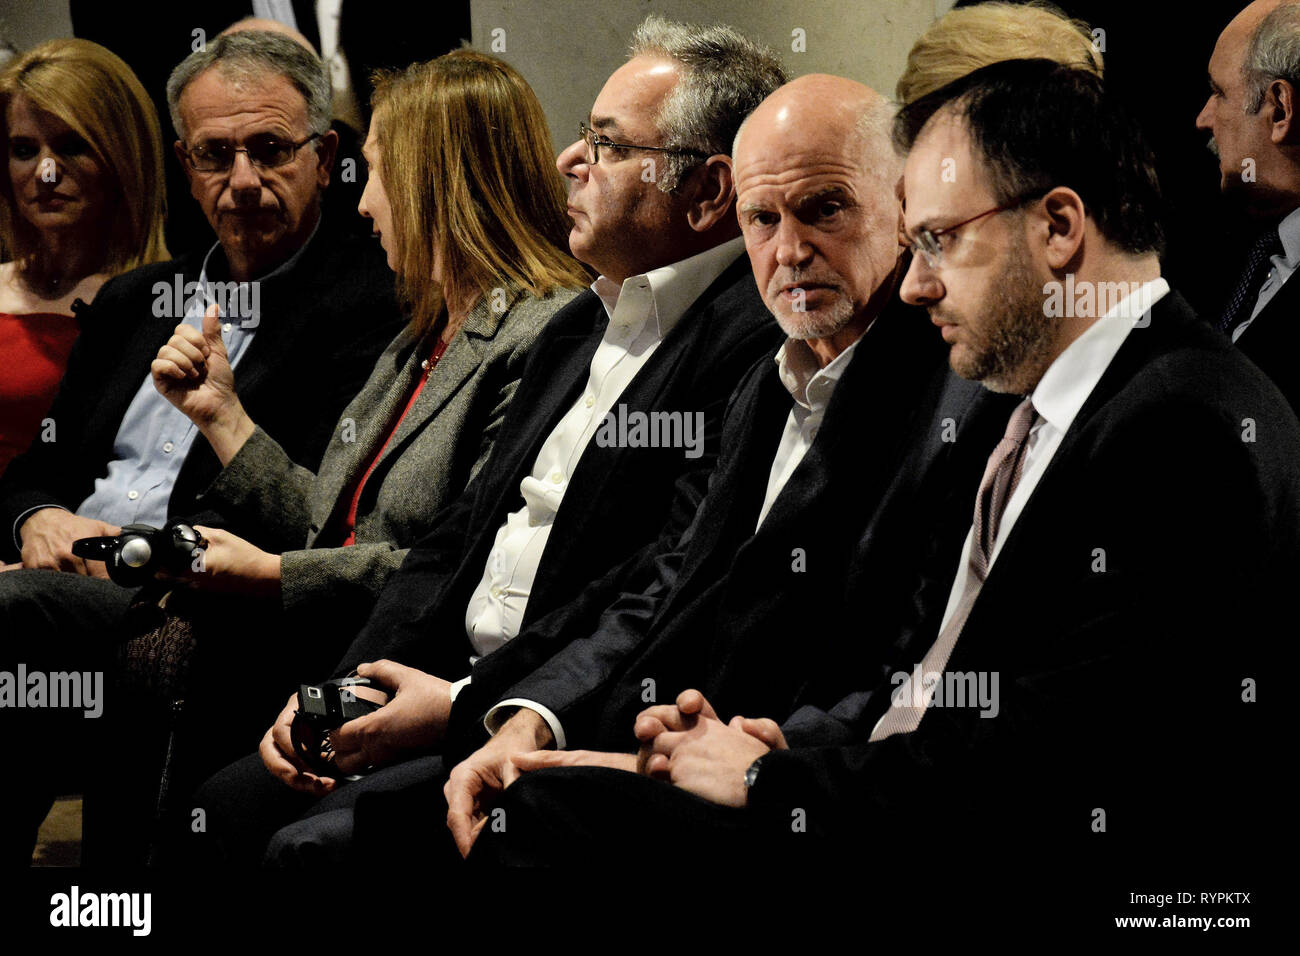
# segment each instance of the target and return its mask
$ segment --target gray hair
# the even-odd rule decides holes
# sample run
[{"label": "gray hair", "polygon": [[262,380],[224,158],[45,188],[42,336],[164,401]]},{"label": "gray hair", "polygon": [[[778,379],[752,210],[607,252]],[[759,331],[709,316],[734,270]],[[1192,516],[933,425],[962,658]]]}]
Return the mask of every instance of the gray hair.
[{"label": "gray hair", "polygon": [[331,84],[322,62],[315,54],[283,34],[261,31],[243,31],[221,36],[188,56],[171,72],[166,89],[169,112],[174,127],[181,140],[188,140],[180,114],[179,103],[182,93],[193,80],[210,68],[218,68],[224,77],[237,82],[254,82],[272,75],[284,76],[303,96],[306,102],[310,133],[324,133],[329,130],[332,102]]},{"label": "gray hair", "polygon": [[1245,108],[1247,113],[1254,114],[1261,108],[1268,86],[1276,80],[1284,80],[1300,91],[1300,5],[1291,3],[1278,6],[1263,19],[1253,34],[1242,68],[1246,83]]},{"label": "gray hair", "polygon": [[[704,27],[671,21],[651,14],[636,28],[631,45],[631,56],[656,56],[676,61],[682,68],[682,76],[659,110],[654,122],[666,145],[695,150],[708,155],[727,153],[742,122],[762,100],[786,82],[786,74],[776,54],[726,25]],[[665,154],[664,168],[656,178],[658,188],[667,194],[676,191],[686,173],[701,161],[690,155]]]},{"label": "gray hair", "polygon": [[896,150],[893,140],[892,130],[898,107],[889,100],[882,98],[873,101],[864,108],[855,126],[855,130],[873,177],[887,189],[891,195],[895,185],[903,173],[904,157]]}]

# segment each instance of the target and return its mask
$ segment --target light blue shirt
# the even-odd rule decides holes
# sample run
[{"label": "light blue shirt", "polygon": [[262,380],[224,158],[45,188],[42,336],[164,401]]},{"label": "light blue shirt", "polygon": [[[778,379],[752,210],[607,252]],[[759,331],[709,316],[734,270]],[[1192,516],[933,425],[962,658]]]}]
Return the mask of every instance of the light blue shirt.
[{"label": "light blue shirt", "polygon": [[[150,375],[146,375],[124,416],[115,439],[107,474],[96,481],[94,491],[75,509],[78,515],[120,525],[143,523],[160,526],[167,520],[170,496],[188,452],[199,433],[197,427],[157,391]],[[210,280],[210,271],[225,272],[226,266],[220,245],[215,244],[205,257],[196,289],[184,289],[184,324],[201,329],[203,314],[214,301],[223,306],[222,337],[232,369],[236,369],[249,348],[261,320],[259,283],[289,270],[298,260],[308,244],[271,272],[255,281],[237,284]],[[171,291],[164,292],[158,284],[155,303],[176,301]]]}]

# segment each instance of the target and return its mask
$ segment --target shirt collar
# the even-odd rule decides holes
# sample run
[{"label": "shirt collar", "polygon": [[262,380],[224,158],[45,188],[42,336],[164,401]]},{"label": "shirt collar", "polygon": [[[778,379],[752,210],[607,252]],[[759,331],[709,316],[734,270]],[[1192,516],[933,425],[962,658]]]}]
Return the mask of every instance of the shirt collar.
[{"label": "shirt collar", "polygon": [[798,339],[788,339],[777,352],[775,357],[781,382],[800,406],[814,412],[824,410],[835,385],[850,361],[852,354],[862,340],[861,336],[823,368],[819,367],[816,356],[806,342]]},{"label": "shirt collar", "polygon": [[[199,281],[204,283],[227,278],[229,274],[229,266],[219,240],[206,253],[200,270]],[[318,233],[323,217],[318,216],[317,222],[307,240],[292,255],[266,274],[255,278],[253,281],[262,282],[287,272],[295,266]]]},{"label": "shirt collar", "polygon": [[1283,246],[1284,258],[1288,266],[1294,267],[1300,263],[1300,207],[1296,208],[1278,223],[1277,231]]},{"label": "shirt collar", "polygon": [[1064,434],[1067,430],[1135,325],[1149,321],[1148,314],[1151,307],[1169,292],[1168,282],[1161,277],[1143,284],[1119,302],[1067,347],[1046,371],[1030,396],[1038,415]]},{"label": "shirt collar", "polygon": [[602,275],[591,286],[604,305],[612,326],[624,325],[639,327],[652,318],[657,322],[657,332],[660,339],[666,336],[688,309],[744,250],[743,237],[738,237],[689,258],[628,278],[620,285]]}]

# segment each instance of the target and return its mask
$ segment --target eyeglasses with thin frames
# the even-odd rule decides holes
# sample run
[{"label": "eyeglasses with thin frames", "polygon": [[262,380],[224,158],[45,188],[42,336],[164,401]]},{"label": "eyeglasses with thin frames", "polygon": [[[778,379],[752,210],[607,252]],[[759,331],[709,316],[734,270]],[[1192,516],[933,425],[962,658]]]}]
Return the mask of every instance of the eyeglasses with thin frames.
[{"label": "eyeglasses with thin frames", "polygon": [[620,143],[604,138],[581,121],[579,125],[580,137],[586,145],[586,161],[588,165],[594,165],[600,162],[600,148],[627,149],[662,152],[677,155],[688,155],[706,159],[709,154],[696,150],[677,147],[665,147]]},{"label": "eyeglasses with thin frames", "polygon": [[903,231],[901,217],[899,227],[899,244],[923,258],[929,268],[936,269],[940,266],[945,248],[941,241],[942,237],[955,235],[956,231],[980,219],[1015,209],[1042,196],[1046,193],[1040,191],[1011,201],[984,211],[959,222],[939,229],[922,229],[914,240]]},{"label": "eyeglasses with thin frames", "polygon": [[299,142],[285,141],[272,134],[262,134],[250,138],[243,147],[237,147],[226,141],[206,141],[184,151],[189,163],[195,170],[205,172],[223,172],[232,168],[237,153],[244,152],[253,166],[260,168],[273,168],[286,165],[294,160],[297,151],[311,141],[321,137],[323,133],[314,133]]}]

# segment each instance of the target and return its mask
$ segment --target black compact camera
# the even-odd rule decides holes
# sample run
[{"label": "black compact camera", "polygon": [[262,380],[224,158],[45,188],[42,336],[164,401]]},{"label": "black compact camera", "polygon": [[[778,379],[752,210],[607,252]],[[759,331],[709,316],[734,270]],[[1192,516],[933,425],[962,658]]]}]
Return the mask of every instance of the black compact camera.
[{"label": "black compact camera", "polygon": [[297,755],[313,769],[323,774],[334,775],[333,752],[329,737],[330,731],[353,719],[366,715],[380,708],[382,704],[356,696],[351,687],[372,685],[369,679],[359,676],[326,681],[317,685],[301,685],[298,694],[298,710],[291,725],[291,736]]},{"label": "black compact camera", "polygon": [[170,519],[161,529],[139,523],[125,526],[119,535],[78,539],[72,543],[72,554],[85,559],[105,562],[110,579],[123,587],[138,587],[149,581],[159,570],[176,574],[190,568],[196,551],[207,548],[207,541],[190,525]]}]

